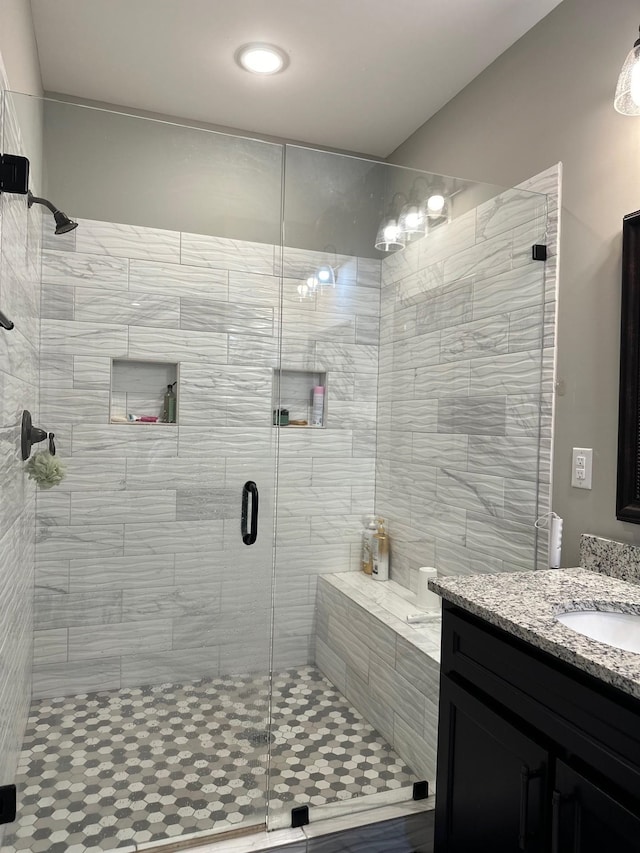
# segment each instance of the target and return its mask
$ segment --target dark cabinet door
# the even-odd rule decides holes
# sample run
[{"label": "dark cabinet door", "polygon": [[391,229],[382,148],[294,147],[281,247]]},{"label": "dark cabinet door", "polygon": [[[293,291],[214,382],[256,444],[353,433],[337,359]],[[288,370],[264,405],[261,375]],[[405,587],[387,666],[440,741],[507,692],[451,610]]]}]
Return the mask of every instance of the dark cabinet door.
[{"label": "dark cabinet door", "polygon": [[556,764],[556,777],[553,795],[552,830],[552,853],[602,853],[608,851],[619,853],[640,853],[640,817],[632,813],[590,781],[558,760]]},{"label": "dark cabinet door", "polygon": [[436,799],[435,853],[466,853],[484,850],[494,853],[547,853],[549,846],[549,816],[547,804],[550,798],[550,787],[548,783],[549,763],[547,751],[444,675],[441,680]]}]

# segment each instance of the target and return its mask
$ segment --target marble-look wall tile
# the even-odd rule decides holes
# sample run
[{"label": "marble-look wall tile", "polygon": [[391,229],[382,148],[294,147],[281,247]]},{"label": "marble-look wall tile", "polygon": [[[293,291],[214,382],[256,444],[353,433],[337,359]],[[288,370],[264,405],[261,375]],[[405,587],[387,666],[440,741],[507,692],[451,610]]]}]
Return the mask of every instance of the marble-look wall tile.
[{"label": "marble-look wall tile", "polygon": [[127,290],[129,263],[127,259],[94,254],[86,255],[77,252],[45,250],[42,255],[42,279],[44,292],[50,286],[61,285],[68,286],[98,288],[102,290]]},{"label": "marble-look wall tile", "polygon": [[194,489],[179,489],[176,494],[176,520],[181,521],[232,518],[236,519],[240,518],[241,496],[240,491],[228,489],[196,488]]},{"label": "marble-look wall tile", "polygon": [[74,661],[69,663],[41,664],[33,667],[33,700],[46,697],[64,695],[73,695],[89,692],[120,689],[121,683],[119,658],[103,658],[99,660],[89,660],[82,662]]},{"label": "marble-look wall tile", "polygon": [[140,326],[178,328],[180,324],[180,299],[175,296],[152,293],[138,293],[130,291],[126,293],[104,291],[98,288],[82,288],[77,291],[75,299],[75,320],[92,324],[111,323]]},{"label": "marble-look wall tile", "polygon": [[205,298],[226,301],[229,297],[229,274],[227,269],[206,269],[175,263],[162,263],[140,260],[131,260],[129,266],[129,289],[139,294],[143,292],[173,297],[186,297]]},{"label": "marble-look wall tile", "polygon": [[78,626],[96,626],[120,622],[122,611],[122,591],[97,592],[93,591],[88,593],[47,594],[43,593],[37,594],[35,598],[35,624],[38,629],[56,628]]},{"label": "marble-look wall tile", "polygon": [[127,354],[128,338],[128,331],[126,326],[114,324],[99,324],[52,320],[43,320],[42,325],[42,347],[46,352],[67,353],[73,355],[81,355],[119,357]]},{"label": "marble-look wall tile", "polygon": [[495,435],[506,435],[506,397],[442,397],[437,402],[437,432],[442,433],[451,433]]},{"label": "marble-look wall tile", "polygon": [[133,456],[139,458],[165,456],[173,457],[177,454],[178,438],[177,430],[170,425],[143,424],[134,426],[119,424],[101,426],[88,424],[73,427],[72,447],[74,455],[107,456],[118,458]]},{"label": "marble-look wall tile", "polygon": [[274,266],[275,254],[273,245],[202,235],[182,233],[180,262],[187,265],[212,267],[219,269],[261,273],[271,275],[275,273]]},{"label": "marble-look wall tile", "polygon": [[163,523],[129,523],[124,526],[124,555],[132,558],[153,554],[162,556],[177,553],[199,552],[204,555],[222,547],[222,537],[223,533],[221,521],[190,521]]},{"label": "marble-look wall tile", "polygon": [[487,240],[538,218],[546,221],[546,195],[519,189],[511,189],[480,205],[476,212],[477,219],[476,238],[478,242]]},{"label": "marble-look wall tile", "polygon": [[148,589],[157,586],[173,586],[175,577],[174,554],[165,554],[161,562],[155,554],[146,556],[140,555],[136,557],[134,571],[131,558],[122,556],[111,556],[95,557],[92,548],[86,548],[87,557],[70,560],[68,566],[68,592],[89,592],[93,590],[122,590],[136,588]]},{"label": "marble-look wall tile", "polygon": [[542,302],[544,281],[542,265],[524,269],[511,269],[497,275],[492,275],[473,283],[473,318],[478,319],[504,313],[508,305],[508,311],[514,311],[531,308],[538,308]]},{"label": "marble-look wall tile", "polygon": [[471,300],[472,288],[471,280],[463,281],[458,281],[454,284],[447,284],[441,288],[429,292],[416,308],[416,321],[415,334],[419,335],[467,322],[472,318],[472,304]]},{"label": "marble-look wall tile", "polygon": [[135,359],[160,359],[168,361],[183,361],[207,363],[227,363],[227,334],[188,330],[158,329],[131,327],[129,334],[128,357]]},{"label": "marble-look wall tile", "polygon": [[504,516],[505,492],[504,480],[498,476],[481,475],[453,469],[439,468],[437,474],[436,496],[438,500],[449,506],[499,517]]},{"label": "marble-look wall tile", "polygon": [[68,629],[64,628],[55,629],[37,630],[34,633],[34,666],[56,663],[66,662],[68,658]]},{"label": "marble-look wall tile", "polygon": [[60,423],[82,424],[89,423],[101,423],[107,425],[109,418],[109,390],[83,390],[43,387],[41,394],[41,407],[40,418],[50,431],[58,432],[56,425]]},{"label": "marble-look wall tile", "polygon": [[374,259],[363,258],[359,257],[357,260],[357,270],[356,279],[358,286],[379,288],[381,281],[381,261]]},{"label": "marble-look wall tile", "polygon": [[[465,323],[460,326],[455,326],[442,330],[440,341],[440,362],[449,362],[464,359],[473,359],[493,356],[506,353],[510,350],[511,330],[510,317],[506,314],[500,314],[492,317]],[[514,318],[513,322],[514,342],[519,329]]]},{"label": "marble-look wall tile", "polygon": [[512,264],[512,234],[508,232],[478,244],[448,258],[444,265],[444,284],[473,276],[477,278],[481,278],[496,274],[510,269]]},{"label": "marble-look wall tile", "polygon": [[466,543],[469,548],[487,553],[499,558],[508,563],[525,566],[534,565],[535,555],[535,529],[532,524],[518,524],[503,518],[499,519],[492,516],[480,515],[467,513],[467,524]]},{"label": "marble-look wall tile", "polygon": [[176,232],[145,227],[82,219],[76,232],[76,251],[93,255],[110,256],[167,262],[180,262],[180,234]]},{"label": "marble-look wall tile", "polygon": [[108,657],[117,657],[142,653],[152,653],[171,649],[171,620],[156,620],[145,622],[135,622],[105,625],[97,632],[95,628],[75,627],[69,628],[68,645],[68,661],[93,660]]},{"label": "marble-look wall tile", "polygon": [[176,491],[126,491],[101,491],[97,492],[85,491],[71,496],[71,524],[77,525],[90,524],[104,524],[144,522],[176,521]]},{"label": "marble-look wall tile", "polygon": [[[74,389],[109,391],[111,382],[111,359],[103,356],[72,356],[73,362],[73,385]],[[55,383],[42,382],[45,386],[50,385],[55,388]]]},{"label": "marble-look wall tile", "polygon": [[511,353],[494,357],[490,359],[486,358],[475,359],[470,365],[470,380],[469,391],[470,395],[497,394],[528,394],[540,392],[541,368],[541,351],[534,351]]},{"label": "marble-look wall tile", "polygon": [[274,325],[273,308],[258,308],[251,306],[237,305],[221,302],[206,301],[186,297],[181,299],[181,318],[180,325],[181,329],[219,333],[246,334],[271,337],[274,333]]},{"label": "marble-look wall tile", "polygon": [[51,285],[44,289],[43,288],[41,306],[41,316],[46,319],[67,320],[74,320],[74,288],[66,285]]},{"label": "marble-look wall tile", "polygon": [[124,538],[123,526],[111,524],[91,526],[85,525],[81,527],[65,526],[41,527],[36,533],[36,562],[54,559],[61,560],[79,558],[86,556],[88,551],[91,556],[119,556],[123,554]]}]

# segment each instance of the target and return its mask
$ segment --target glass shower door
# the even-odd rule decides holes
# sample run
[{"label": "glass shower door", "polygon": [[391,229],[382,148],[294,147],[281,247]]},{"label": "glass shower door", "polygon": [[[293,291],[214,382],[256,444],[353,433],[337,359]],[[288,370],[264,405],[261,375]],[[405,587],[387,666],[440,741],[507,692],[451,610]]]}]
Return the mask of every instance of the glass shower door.
[{"label": "glass shower door", "polygon": [[42,127],[43,159],[34,165],[32,188],[79,222],[76,230],[55,236],[49,212],[37,206],[20,211],[42,230],[42,249],[33,267],[42,269],[40,409],[35,423],[53,432],[67,476],[57,488],[38,492],[33,689],[33,703],[18,771],[18,819],[8,840],[9,850],[126,849],[250,828],[265,823],[269,738],[271,603],[276,438],[272,424],[272,379],[279,362],[279,257],[282,148],[278,146],[76,105],[12,95],[17,115],[34,114],[32,128]]},{"label": "glass shower door", "polygon": [[[522,189],[504,189],[332,153],[287,145],[285,170],[281,379],[279,405],[286,419],[280,428],[274,611],[273,742],[268,824],[272,828],[287,825],[292,806],[308,806],[310,821],[423,797],[435,779],[440,647],[440,612],[417,594],[425,566],[445,574],[532,569],[536,566],[536,518],[543,512],[550,434],[548,416],[549,373],[542,370],[546,309],[544,264],[532,259],[531,245],[547,241],[546,196]],[[361,570],[362,532],[373,514],[384,519],[391,550],[389,579],[382,584]]]}]

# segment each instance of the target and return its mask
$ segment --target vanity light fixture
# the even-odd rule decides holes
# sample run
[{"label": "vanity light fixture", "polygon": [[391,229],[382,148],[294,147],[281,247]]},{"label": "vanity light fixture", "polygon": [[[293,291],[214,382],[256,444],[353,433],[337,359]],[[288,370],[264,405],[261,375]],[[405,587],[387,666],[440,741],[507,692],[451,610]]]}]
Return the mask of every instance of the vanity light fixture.
[{"label": "vanity light fixture", "polygon": [[615,110],[624,115],[636,116],[640,114],[640,38],[637,38],[622,67],[618,80],[614,101]]},{"label": "vanity light fixture", "polygon": [[322,294],[323,289],[327,287],[336,288],[336,274],[338,267],[338,260],[335,246],[329,244],[323,248],[323,253],[331,253],[332,257],[330,261],[325,261],[317,265],[312,274],[304,278],[302,282],[297,286],[297,291],[301,301],[306,298],[312,298],[317,293]]},{"label": "vanity light fixture", "polygon": [[240,67],[249,72],[263,76],[274,75],[284,70],[289,65],[289,57],[282,49],[274,45],[263,43],[249,43],[239,47],[235,54],[235,60]]},{"label": "vanity light fixture", "polygon": [[435,181],[419,176],[413,182],[407,203],[401,209],[398,219],[399,239],[405,245],[426,235],[430,229],[450,221],[450,196],[439,179]]}]

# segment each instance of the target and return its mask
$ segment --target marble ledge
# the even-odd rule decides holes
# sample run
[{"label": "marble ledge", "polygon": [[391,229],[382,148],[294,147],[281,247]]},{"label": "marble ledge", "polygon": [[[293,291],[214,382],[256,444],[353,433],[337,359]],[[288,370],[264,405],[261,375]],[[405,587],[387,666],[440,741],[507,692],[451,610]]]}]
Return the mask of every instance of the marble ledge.
[{"label": "marble ledge", "polygon": [[536,571],[440,578],[429,582],[430,588],[446,600],[512,635],[634,697],[640,698],[640,654],[618,649],[596,641],[574,631],[558,622],[555,617],[557,613],[579,610],[615,610],[640,614],[640,586],[582,568],[568,568]]},{"label": "marble ledge", "polygon": [[329,574],[319,577],[319,584],[326,583],[344,595],[392,630],[398,635],[436,662],[440,663],[440,647],[441,615],[439,610],[427,614],[429,621],[411,624],[406,621],[406,615],[425,612],[417,606],[417,595],[394,581],[377,582],[360,571]]}]

